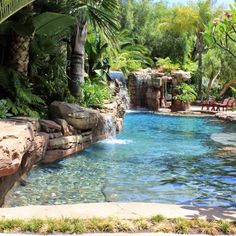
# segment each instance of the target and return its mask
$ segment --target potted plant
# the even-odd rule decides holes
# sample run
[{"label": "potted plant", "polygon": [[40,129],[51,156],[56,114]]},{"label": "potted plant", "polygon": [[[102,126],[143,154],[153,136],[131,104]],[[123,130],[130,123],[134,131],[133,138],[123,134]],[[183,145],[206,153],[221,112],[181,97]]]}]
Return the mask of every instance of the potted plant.
[{"label": "potted plant", "polygon": [[181,85],[176,86],[176,94],[173,98],[172,102],[171,109],[172,112],[181,111],[185,111],[189,109],[190,109],[191,102],[195,101],[197,97],[197,94],[191,86],[186,83],[179,84]]}]

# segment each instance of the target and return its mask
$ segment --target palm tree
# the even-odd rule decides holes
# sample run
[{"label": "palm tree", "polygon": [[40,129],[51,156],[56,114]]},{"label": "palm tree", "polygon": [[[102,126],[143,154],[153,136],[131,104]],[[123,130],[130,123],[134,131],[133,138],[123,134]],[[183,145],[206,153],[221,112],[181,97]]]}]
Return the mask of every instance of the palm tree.
[{"label": "palm tree", "polygon": [[85,42],[86,42],[88,24],[91,24],[96,32],[98,27],[103,33],[108,40],[115,40],[116,31],[119,29],[118,24],[119,0],[68,0],[66,4],[70,7],[69,12],[77,17],[77,22],[72,32],[71,41],[71,59],[69,69],[69,78],[70,76],[69,86],[72,94],[76,97],[80,97],[80,89],[79,84],[83,83],[84,81]]},{"label": "palm tree", "polygon": [[[26,76],[28,75],[29,53],[31,38],[32,40],[34,29],[26,22],[30,22],[30,19],[32,19],[33,4],[28,4],[28,5],[16,14],[11,18],[13,27],[12,26],[13,29],[11,33],[11,41],[9,57],[9,62],[12,67],[13,68],[17,71]],[[21,24],[17,23],[21,21]]]}]

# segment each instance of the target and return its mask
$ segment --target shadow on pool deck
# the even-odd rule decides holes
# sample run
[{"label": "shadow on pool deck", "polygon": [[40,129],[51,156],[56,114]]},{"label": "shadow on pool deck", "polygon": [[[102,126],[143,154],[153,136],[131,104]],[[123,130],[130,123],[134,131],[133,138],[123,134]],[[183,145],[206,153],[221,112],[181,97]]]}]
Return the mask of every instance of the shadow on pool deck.
[{"label": "shadow on pool deck", "polygon": [[168,218],[175,218],[180,217],[185,218],[218,219],[234,221],[236,220],[236,209],[205,207],[183,206],[179,205],[163,204],[138,202],[122,203],[111,202],[109,203],[86,203],[70,205],[62,205],[40,206],[30,206],[11,208],[0,208],[0,218],[17,219],[42,218],[91,218],[96,217],[103,218],[112,217],[122,219],[130,219],[145,218],[149,218],[155,215],[162,215]]},{"label": "shadow on pool deck", "polygon": [[[236,219],[235,217],[236,209],[224,208],[203,207],[190,206],[181,206],[181,208],[188,210],[194,214],[189,214],[185,215],[185,217],[190,218],[205,218],[215,220],[220,219],[224,219],[231,220],[235,221]],[[193,211],[195,212],[197,213],[193,213]]]}]

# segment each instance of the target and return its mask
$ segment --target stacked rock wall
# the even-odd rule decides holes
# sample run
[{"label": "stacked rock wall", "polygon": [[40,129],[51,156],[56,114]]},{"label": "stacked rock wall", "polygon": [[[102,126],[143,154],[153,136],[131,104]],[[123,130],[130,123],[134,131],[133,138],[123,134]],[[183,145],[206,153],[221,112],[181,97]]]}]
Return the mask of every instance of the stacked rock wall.
[{"label": "stacked rock wall", "polygon": [[63,102],[54,102],[50,105],[49,110],[51,120],[37,119],[25,117],[18,117],[0,122],[0,206],[3,205],[5,196],[7,193],[17,181],[21,181],[21,177],[29,172],[33,165],[39,163],[50,163],[81,151],[96,141],[107,137],[116,131],[121,131],[123,119],[127,106],[124,95],[118,94],[116,98],[113,102],[107,102],[102,109],[98,110],[83,108],[75,104],[70,104]]},{"label": "stacked rock wall", "polygon": [[164,80],[171,80],[171,77],[166,76],[164,73],[161,73],[150,70],[151,71],[142,71],[136,72],[129,74],[128,79],[128,88],[130,96],[130,103],[132,108],[147,108],[151,110],[158,111],[161,106],[165,103],[164,94],[164,89],[165,83],[164,85]]},{"label": "stacked rock wall", "polygon": [[[190,73],[182,71],[177,71],[170,73],[161,73],[157,71],[153,70],[144,70],[142,71],[134,72],[129,74],[128,79],[128,84],[127,82],[130,98],[130,104],[131,108],[146,108],[150,110],[157,111],[160,109],[158,108],[165,106],[166,104],[166,83],[169,82],[172,84],[173,90],[174,93],[174,87],[179,83],[190,79]],[[174,96],[175,94],[171,94]]]}]

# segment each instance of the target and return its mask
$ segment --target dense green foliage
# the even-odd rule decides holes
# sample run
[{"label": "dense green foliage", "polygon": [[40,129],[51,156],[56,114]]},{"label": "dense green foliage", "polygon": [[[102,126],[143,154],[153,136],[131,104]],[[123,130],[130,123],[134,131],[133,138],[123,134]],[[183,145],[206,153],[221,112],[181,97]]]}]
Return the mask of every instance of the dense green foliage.
[{"label": "dense green foliage", "polygon": [[190,102],[188,103],[195,101],[197,97],[197,94],[191,86],[185,83],[180,84],[182,85],[177,86],[177,90],[178,89],[180,94],[175,96],[174,99],[179,100],[185,102]]},{"label": "dense green foliage", "polygon": [[86,80],[86,81],[82,86],[83,91],[82,98],[80,102],[81,105],[88,107],[93,107],[95,108],[100,107],[104,104],[105,100],[111,100],[112,98],[112,91],[105,85],[107,84],[97,82],[93,82],[89,80]]},{"label": "dense green foliage", "polygon": [[[168,72],[180,69],[191,71],[192,76],[191,87],[198,91],[198,97],[207,98],[211,95],[219,97],[220,92],[226,83],[234,79],[236,75],[236,53],[235,49],[236,35],[236,2],[228,11],[215,7],[212,0],[193,1],[185,5],[169,5],[166,1],[136,0],[121,0],[87,1],[63,0],[59,1],[47,0],[36,0],[33,7],[25,8],[0,25],[0,102],[1,110],[0,117],[14,115],[47,116],[47,106],[55,100],[74,102],[87,106],[101,107],[106,99],[112,99],[110,91],[106,82],[109,77],[109,70],[120,70],[127,76],[129,72],[149,67]],[[79,72],[76,67],[79,61],[73,61],[79,47],[83,52],[83,46],[85,51],[83,56],[85,73]],[[82,26],[86,28],[85,42],[75,41],[73,37],[75,30]],[[80,99],[71,95],[70,84],[72,80],[80,86],[81,94]],[[25,59],[26,63],[16,67],[16,61],[15,54]],[[232,96],[235,87],[233,83],[225,96]],[[85,83],[81,85],[78,81],[85,76]],[[185,88],[181,89],[183,94],[177,95],[185,97]],[[78,73],[71,77],[73,71]]]}]

